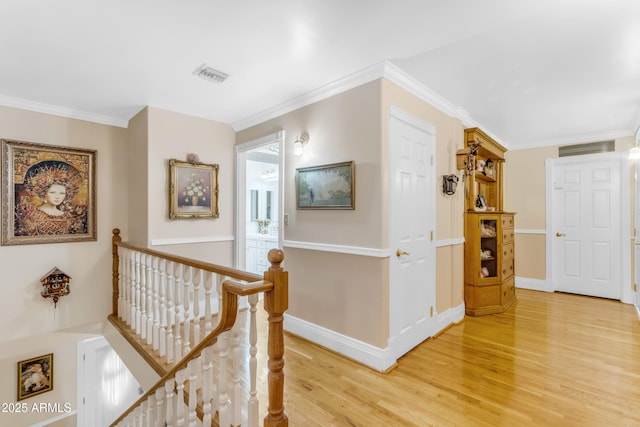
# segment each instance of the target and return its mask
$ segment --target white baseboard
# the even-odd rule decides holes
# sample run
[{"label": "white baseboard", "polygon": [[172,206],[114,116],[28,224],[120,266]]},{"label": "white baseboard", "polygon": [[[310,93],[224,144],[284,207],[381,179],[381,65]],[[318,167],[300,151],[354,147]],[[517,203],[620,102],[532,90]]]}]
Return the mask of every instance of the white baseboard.
[{"label": "white baseboard", "polygon": [[550,282],[548,282],[545,280],[528,278],[524,277],[520,277],[516,276],[515,281],[516,288],[534,290],[548,292],[555,292]]},{"label": "white baseboard", "polygon": [[286,331],[301,337],[345,356],[381,372],[385,371],[392,367],[397,361],[390,357],[389,348],[382,349],[317,325],[287,314],[285,314],[284,326]]},{"label": "white baseboard", "polygon": [[442,313],[437,314],[436,321],[436,329],[432,335],[436,335],[448,327],[452,324],[460,322],[464,319],[465,311],[465,306],[463,301],[459,306],[448,309]]},{"label": "white baseboard", "polygon": [[[383,372],[394,366],[397,361],[392,355],[390,347],[380,348],[295,317],[285,313],[284,327],[286,331],[315,343],[345,356],[378,371]],[[435,322],[436,330],[433,334],[434,335],[447,328],[450,324],[460,322],[464,317],[464,303],[437,315]]]}]

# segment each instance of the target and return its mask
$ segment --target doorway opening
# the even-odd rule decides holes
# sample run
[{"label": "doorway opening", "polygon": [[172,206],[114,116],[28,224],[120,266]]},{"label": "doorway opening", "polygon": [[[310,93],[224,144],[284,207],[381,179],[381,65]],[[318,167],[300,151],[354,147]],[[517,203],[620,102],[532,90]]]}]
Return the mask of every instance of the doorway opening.
[{"label": "doorway opening", "polygon": [[283,182],[282,178],[284,171],[283,151],[284,145],[284,130],[274,134],[236,146],[236,255],[236,268],[261,275],[268,267],[267,254],[270,249],[281,247],[283,238]]}]

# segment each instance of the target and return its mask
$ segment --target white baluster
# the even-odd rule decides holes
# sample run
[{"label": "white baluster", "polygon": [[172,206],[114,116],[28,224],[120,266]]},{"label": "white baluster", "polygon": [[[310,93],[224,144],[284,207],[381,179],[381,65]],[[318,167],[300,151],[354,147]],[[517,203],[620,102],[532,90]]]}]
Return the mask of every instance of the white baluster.
[{"label": "white baluster", "polygon": [[230,409],[228,403],[228,369],[227,365],[228,355],[228,332],[224,332],[219,336],[218,343],[218,359],[219,363],[218,382],[218,396],[219,426],[229,426],[231,423],[231,418]]},{"label": "white baluster", "polygon": [[257,398],[256,378],[257,374],[257,318],[256,320],[257,305],[259,298],[259,294],[253,294],[248,297],[250,308],[250,329],[249,333],[250,351],[250,389],[248,405],[248,427],[257,427],[259,424],[259,402]]},{"label": "white baluster", "polygon": [[200,388],[201,372],[201,357],[189,361],[187,370],[189,374],[188,381],[189,379],[189,388],[188,411],[188,427],[197,427],[197,415],[196,411],[197,401],[197,389]]},{"label": "white baluster", "polygon": [[185,369],[176,372],[176,399],[177,403],[176,410],[176,426],[182,427],[185,423],[185,415],[184,392],[184,383],[186,375]]},{"label": "white baluster", "polygon": [[165,298],[167,285],[165,269],[166,267],[166,260],[162,259],[158,259],[159,285],[159,328],[158,332],[159,338],[159,355],[162,357],[166,356],[166,332],[167,321],[166,300]]},{"label": "white baluster", "polygon": [[147,254],[140,254],[140,274],[141,278],[140,287],[141,291],[140,294],[140,329],[138,332],[142,340],[145,340],[147,335],[147,317],[146,313],[147,293],[147,283],[146,264]]},{"label": "white baluster", "polygon": [[118,317],[123,320],[124,308],[124,295],[126,290],[125,281],[125,266],[124,249],[117,246],[118,260],[119,258],[118,269],[118,288],[119,292],[117,310],[118,308]]},{"label": "white baluster", "polygon": [[213,283],[213,273],[209,271],[205,271],[204,277],[205,299],[205,319],[204,332],[206,336],[211,332],[213,327],[212,322],[211,296],[211,294]]},{"label": "white baluster", "polygon": [[203,426],[210,426],[212,418],[212,406],[211,402],[212,396],[213,376],[212,355],[212,350],[211,345],[203,349],[202,356],[202,405],[203,415],[202,422]]},{"label": "white baluster", "polygon": [[127,317],[127,323],[133,330],[135,326],[134,324],[135,314],[135,290],[134,292],[135,285],[134,254],[132,250],[127,250],[127,267],[128,271],[127,288],[127,295],[128,309],[126,317]]},{"label": "white baluster", "polygon": [[154,314],[153,309],[153,288],[152,259],[152,255],[147,255],[145,263],[146,273],[145,271],[146,279],[146,317],[144,321],[146,326],[146,344],[151,345],[153,341],[153,318]]},{"label": "white baluster", "polygon": [[190,350],[190,308],[191,304],[190,297],[190,290],[193,271],[193,267],[187,267],[184,272],[185,279],[183,285],[183,307],[184,311],[183,328],[183,355],[187,355]]},{"label": "white baluster", "polygon": [[175,426],[175,419],[174,384],[174,379],[168,379],[165,384],[166,416],[165,415],[167,427],[171,427]]},{"label": "white baluster", "polygon": [[241,360],[240,339],[240,324],[236,320],[230,332],[231,340],[232,379],[231,402],[232,406],[231,407],[232,425],[240,425],[242,422],[242,401],[243,391],[240,383],[241,375],[240,358]]},{"label": "white baluster", "polygon": [[138,408],[139,410],[139,424],[140,426],[144,426],[146,427],[147,423],[146,424],[147,418],[147,413],[148,401],[146,400],[142,402]]},{"label": "white baluster", "polygon": [[155,427],[164,427],[165,423],[166,409],[165,398],[164,400],[165,394],[165,390],[162,386],[156,390],[155,394],[156,398],[156,410],[155,412],[156,416],[154,424],[151,424]]},{"label": "white baluster", "polygon": [[135,291],[135,312],[134,329],[139,336],[141,332],[141,305],[140,307],[141,299],[141,269],[140,260],[141,254],[137,252],[135,254],[135,272],[136,276]]},{"label": "white baluster", "polygon": [[167,354],[166,358],[168,364],[174,361],[174,345],[173,326],[175,322],[174,301],[173,303],[174,293],[173,261],[167,261],[166,265],[167,279],[167,286],[166,291],[167,303],[166,307],[167,315],[167,335],[166,339]]},{"label": "white baluster", "polygon": [[180,325],[181,325],[182,321],[180,314],[181,304],[182,280],[182,264],[174,262],[174,302],[175,308],[174,341],[174,364],[177,364],[182,358],[182,345]]},{"label": "white baluster", "polygon": [[144,403],[147,403],[146,417],[146,421],[144,425],[148,427],[153,427],[155,420],[156,401],[155,394],[153,394],[148,397],[148,400]]},{"label": "white baluster", "polygon": [[201,340],[200,333],[200,285],[202,277],[202,270],[194,268],[192,271],[192,280],[194,285],[193,294],[194,294],[193,299],[193,342],[195,347]]}]

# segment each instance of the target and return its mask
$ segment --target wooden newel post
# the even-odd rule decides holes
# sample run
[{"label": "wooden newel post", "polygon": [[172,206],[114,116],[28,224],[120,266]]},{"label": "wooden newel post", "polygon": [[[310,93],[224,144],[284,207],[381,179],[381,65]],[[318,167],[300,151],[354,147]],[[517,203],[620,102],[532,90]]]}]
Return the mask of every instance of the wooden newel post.
[{"label": "wooden newel post", "polygon": [[284,259],[284,251],[277,249],[271,249],[267,255],[271,265],[268,271],[264,273],[264,280],[274,283],[273,290],[265,293],[264,308],[268,314],[269,328],[268,342],[269,370],[268,379],[269,399],[268,413],[264,420],[264,427],[288,427],[288,419],[284,411],[284,330],[283,326],[284,314],[288,307],[288,272],[284,271],[280,265]]},{"label": "wooden newel post", "polygon": [[119,287],[119,261],[118,248],[117,243],[121,241],[120,233],[120,229],[116,228],[111,232],[113,232],[112,241],[112,284],[113,291],[112,298],[112,313],[116,318],[118,315],[118,309]]}]

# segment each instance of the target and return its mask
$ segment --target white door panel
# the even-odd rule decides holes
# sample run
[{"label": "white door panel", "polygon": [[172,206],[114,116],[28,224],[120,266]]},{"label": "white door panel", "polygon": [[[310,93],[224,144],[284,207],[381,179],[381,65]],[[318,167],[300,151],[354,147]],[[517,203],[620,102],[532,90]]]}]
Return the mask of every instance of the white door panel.
[{"label": "white door panel", "polygon": [[620,160],[599,160],[576,158],[559,160],[553,167],[552,225],[553,253],[552,279],[556,289],[560,291],[616,299],[621,299],[621,205],[620,189],[621,185]]},{"label": "white door panel", "polygon": [[435,224],[435,172],[431,162],[435,149],[435,129],[401,112],[395,111],[390,115],[389,130],[389,160],[390,164],[389,179],[389,240],[392,251],[390,262],[390,346],[393,356],[397,358],[404,354],[431,335],[431,309],[435,303],[435,244],[431,237]]}]

